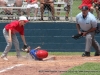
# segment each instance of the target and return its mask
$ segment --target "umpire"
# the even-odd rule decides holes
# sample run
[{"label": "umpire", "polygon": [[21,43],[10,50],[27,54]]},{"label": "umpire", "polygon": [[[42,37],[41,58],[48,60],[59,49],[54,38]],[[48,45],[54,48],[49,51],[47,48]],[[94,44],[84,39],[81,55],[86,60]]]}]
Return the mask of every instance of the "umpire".
[{"label": "umpire", "polygon": [[81,55],[84,56],[90,56],[90,51],[92,45],[96,51],[95,52],[94,56],[99,56],[100,54],[100,49],[99,44],[95,39],[95,32],[97,25],[97,21],[94,15],[89,12],[89,10],[88,6],[82,6],[82,7],[81,11],[83,11],[79,13],[76,17],[76,27],[79,34],[83,33],[82,37],[83,36],[85,36],[86,41],[85,52]]}]

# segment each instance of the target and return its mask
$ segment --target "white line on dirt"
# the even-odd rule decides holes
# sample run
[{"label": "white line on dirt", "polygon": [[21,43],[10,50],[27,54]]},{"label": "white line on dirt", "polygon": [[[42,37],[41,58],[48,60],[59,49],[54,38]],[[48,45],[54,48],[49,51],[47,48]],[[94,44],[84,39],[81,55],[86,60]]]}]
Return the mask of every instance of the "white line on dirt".
[{"label": "white line on dirt", "polygon": [[2,73],[6,71],[10,70],[16,67],[19,67],[25,64],[18,64],[13,66],[3,69],[4,70],[0,70],[0,73]]}]

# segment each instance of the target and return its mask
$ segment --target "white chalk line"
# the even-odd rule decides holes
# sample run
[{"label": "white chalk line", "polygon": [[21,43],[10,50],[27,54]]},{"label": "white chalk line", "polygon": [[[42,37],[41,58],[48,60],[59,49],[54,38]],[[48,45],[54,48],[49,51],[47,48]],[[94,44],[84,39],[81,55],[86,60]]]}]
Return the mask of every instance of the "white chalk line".
[{"label": "white chalk line", "polygon": [[12,69],[16,67],[19,67],[25,64],[18,64],[4,69],[2,70],[0,70],[0,73],[2,73]]}]

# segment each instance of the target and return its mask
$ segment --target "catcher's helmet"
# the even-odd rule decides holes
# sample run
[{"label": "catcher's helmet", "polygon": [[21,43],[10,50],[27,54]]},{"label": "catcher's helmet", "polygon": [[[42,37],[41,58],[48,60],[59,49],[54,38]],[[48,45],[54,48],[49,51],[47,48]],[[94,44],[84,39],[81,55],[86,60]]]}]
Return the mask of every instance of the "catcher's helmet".
[{"label": "catcher's helmet", "polygon": [[36,52],[36,56],[41,59],[46,58],[48,56],[48,52],[45,50],[39,50]]}]

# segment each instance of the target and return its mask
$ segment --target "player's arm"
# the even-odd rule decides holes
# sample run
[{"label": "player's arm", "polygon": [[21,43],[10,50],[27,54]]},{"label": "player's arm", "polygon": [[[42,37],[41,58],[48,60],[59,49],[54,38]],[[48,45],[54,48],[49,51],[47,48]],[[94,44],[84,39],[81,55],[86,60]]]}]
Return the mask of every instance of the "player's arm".
[{"label": "player's arm", "polygon": [[45,3],[44,0],[40,0],[40,3],[43,4]]},{"label": "player's arm", "polygon": [[92,28],[90,29],[85,33],[89,33],[92,32],[96,30],[96,28]]},{"label": "player's arm", "polygon": [[11,42],[12,42],[11,34],[11,30],[10,28],[8,32],[9,36],[8,41]]},{"label": "player's arm", "polygon": [[76,27],[79,34],[81,34],[80,28],[79,24],[76,24]]},{"label": "player's arm", "polygon": [[53,0],[48,0],[47,3],[53,3]]},{"label": "player's arm", "polygon": [[22,40],[25,46],[26,45],[27,45],[25,38],[25,36],[23,35],[21,35]]}]

